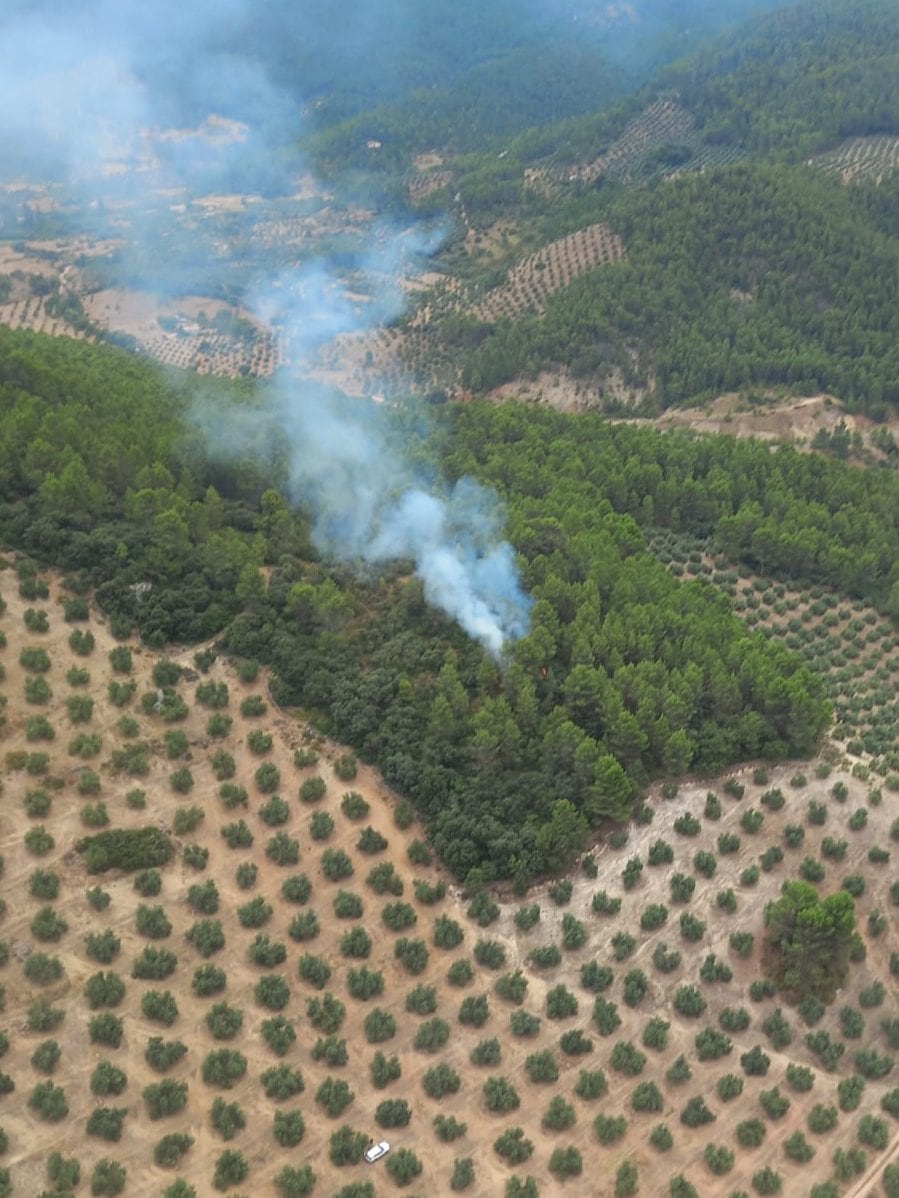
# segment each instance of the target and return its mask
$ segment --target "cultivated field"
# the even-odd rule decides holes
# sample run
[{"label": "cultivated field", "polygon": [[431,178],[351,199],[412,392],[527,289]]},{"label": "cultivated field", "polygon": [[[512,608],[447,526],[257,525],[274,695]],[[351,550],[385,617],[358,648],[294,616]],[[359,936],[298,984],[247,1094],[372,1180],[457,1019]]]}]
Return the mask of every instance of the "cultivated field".
[{"label": "cultivated field", "polygon": [[899,166],[899,137],[883,135],[847,139],[833,150],[808,161],[810,165],[814,165],[829,174],[838,175],[845,184],[861,178],[878,183],[891,176]]},{"label": "cultivated field", "polygon": [[[54,1152],[80,1161],[81,1192],[138,1196],[230,1194],[352,1196],[465,1192],[474,1195],[663,1195],[705,1195],[869,1193],[897,1145],[899,1025],[895,1001],[897,902],[891,783],[815,762],[654,788],[639,822],[600,843],[573,876],[514,899],[462,898],[431,860],[421,828],[373,772],[271,705],[261,673],[187,652],[170,661],[113,639],[103,619],[53,579],[18,578],[11,568],[0,574],[5,706],[2,872],[5,1029],[0,1120],[12,1194],[30,1197],[52,1187],[46,1170]],[[760,966],[764,908],[786,880],[801,875],[829,893],[845,880],[857,897],[859,935],[849,981],[831,1007],[791,1009],[767,986]],[[109,827],[155,827],[171,836],[176,854],[157,870],[89,874],[76,843]],[[391,1141],[389,1158],[373,1166],[353,1162],[369,1140]]]},{"label": "cultivated field", "polygon": [[505,283],[488,293],[484,300],[471,309],[471,314],[482,320],[493,322],[504,317],[513,317],[523,310],[543,311],[547,297],[565,288],[579,275],[605,264],[620,261],[626,256],[621,238],[606,224],[599,223],[587,227],[558,240],[548,243],[538,251],[522,259],[510,269]]}]

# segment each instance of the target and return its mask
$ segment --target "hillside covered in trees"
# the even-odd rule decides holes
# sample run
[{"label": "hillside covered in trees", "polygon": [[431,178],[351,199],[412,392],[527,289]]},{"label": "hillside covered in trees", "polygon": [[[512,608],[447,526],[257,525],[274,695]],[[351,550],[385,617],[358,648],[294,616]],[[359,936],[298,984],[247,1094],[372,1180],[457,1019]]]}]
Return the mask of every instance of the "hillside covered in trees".
[{"label": "hillside covered in trees", "polygon": [[[899,589],[898,483],[888,472],[863,474],[845,464],[725,438],[700,440],[524,408],[470,405],[445,410],[437,428],[423,440],[415,412],[393,411],[390,435],[431,461],[449,483],[465,473],[497,488],[506,503],[508,530],[534,603],[531,630],[499,665],[430,606],[404,565],[368,583],[314,552],[303,512],[294,513],[276,488],[283,475],[278,457],[226,465],[210,460],[185,417],[194,389],[119,351],[8,333],[3,336],[4,385],[1,530],[5,542],[85,575],[117,629],[139,628],[152,644],[219,635],[230,651],[274,664],[278,700],[303,708],[380,768],[418,806],[447,865],[463,878],[529,877],[562,864],[600,820],[626,816],[638,791],[652,776],[721,769],[733,760],[810,753],[830,717],[819,683],[795,657],[746,628],[709,584],[674,579],[648,550],[646,536],[660,525],[713,537],[727,555],[792,579],[823,582],[895,611]],[[218,392],[217,403],[255,404],[253,393]],[[268,585],[258,568],[273,566]]]}]

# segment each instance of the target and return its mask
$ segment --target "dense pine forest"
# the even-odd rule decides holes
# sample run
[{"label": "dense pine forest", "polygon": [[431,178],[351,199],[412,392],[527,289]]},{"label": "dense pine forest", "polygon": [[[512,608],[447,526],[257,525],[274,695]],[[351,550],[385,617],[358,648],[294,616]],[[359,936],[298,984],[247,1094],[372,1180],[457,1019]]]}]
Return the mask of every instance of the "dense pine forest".
[{"label": "dense pine forest", "polygon": [[[446,409],[437,428],[419,446],[450,482],[466,473],[497,488],[507,505],[508,527],[533,604],[532,629],[498,664],[426,603],[420,584],[407,578],[401,562],[393,573],[368,583],[314,553],[303,513],[294,513],[276,488],[284,465],[276,459],[234,466],[210,460],[185,416],[197,390],[120,351],[5,333],[1,533],[8,544],[85,576],[121,632],[137,627],[151,644],[219,636],[233,654],[273,663],[277,699],[307,712],[382,768],[386,779],[415,800],[446,863],[463,878],[530,877],[563,864],[599,822],[627,816],[640,789],[654,776],[717,770],[738,759],[810,753],[830,717],[819,682],[790,654],[746,628],[709,584],[676,581],[648,550],[647,535],[660,526],[710,536],[727,556],[792,580],[825,583],[894,612],[899,604],[899,483],[890,472],[864,473],[837,461],[725,438],[701,439],[609,424],[599,415],[570,418],[538,409],[476,405]],[[391,435],[408,444],[419,435],[420,423],[398,409]],[[218,403],[253,404],[251,393],[220,391]],[[268,586],[258,569],[273,566]]]}]

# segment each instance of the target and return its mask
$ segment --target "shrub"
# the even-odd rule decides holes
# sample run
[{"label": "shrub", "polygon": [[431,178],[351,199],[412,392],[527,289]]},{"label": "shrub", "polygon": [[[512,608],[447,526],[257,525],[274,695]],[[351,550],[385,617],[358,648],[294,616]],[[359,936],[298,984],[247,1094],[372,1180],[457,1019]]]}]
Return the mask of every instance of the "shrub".
[{"label": "shrub", "polygon": [[202,1067],[202,1079],[208,1085],[215,1086],[222,1089],[229,1089],[244,1076],[247,1066],[247,1060],[241,1053],[227,1049],[218,1049],[209,1053],[204,1060]]},{"label": "shrub", "polygon": [[407,1185],[422,1173],[422,1165],[415,1153],[408,1149],[400,1148],[387,1158],[386,1167],[396,1185],[401,1187]]},{"label": "shrub", "polygon": [[505,1160],[508,1165],[513,1166],[521,1163],[529,1158],[533,1152],[533,1143],[525,1137],[524,1131],[519,1127],[507,1128],[493,1143],[494,1151]]},{"label": "shrub", "polygon": [[123,1092],[127,1084],[127,1077],[124,1071],[113,1065],[109,1061],[103,1060],[97,1064],[92,1072],[90,1080],[90,1087],[91,1093],[98,1097],[117,1096]]},{"label": "shrub", "polygon": [[432,1053],[445,1046],[448,1041],[450,1033],[449,1025],[442,1019],[435,1017],[425,1021],[420,1025],[413,1042],[414,1046],[417,1050]]},{"label": "shrub", "polygon": [[536,925],[540,918],[541,913],[539,904],[536,903],[529,906],[520,908],[515,914],[514,921],[517,928],[521,931],[529,931]]},{"label": "shrub", "polygon": [[782,1118],[790,1107],[790,1099],[785,1095],[781,1094],[778,1087],[774,1087],[772,1090],[760,1092],[760,1102],[768,1118],[775,1120]]},{"label": "shrub", "polygon": [[601,1069],[592,1071],[588,1070],[580,1070],[578,1079],[573,1092],[579,1097],[585,1100],[591,1101],[604,1096],[608,1089],[608,1084],[604,1073]]},{"label": "shrub", "polygon": [[177,957],[170,950],[147,946],[132,964],[131,976],[136,979],[143,980],[161,980],[171,975],[177,967]]},{"label": "shrub", "polygon": [[502,1055],[499,1041],[495,1038],[480,1041],[470,1053],[470,1060],[473,1065],[494,1067],[500,1064]]},{"label": "shrub", "polygon": [[520,1104],[520,1100],[516,1091],[508,1080],[500,1076],[492,1076],[483,1084],[482,1094],[487,1110],[493,1113],[507,1113],[518,1108]]},{"label": "shrub", "polygon": [[525,1070],[531,1082],[536,1083],[545,1083],[558,1081],[559,1071],[557,1058],[552,1050],[544,1050],[527,1057],[525,1061]]},{"label": "shrub", "polygon": [[85,994],[91,1011],[103,1007],[115,1007],[121,1002],[125,994],[125,986],[120,976],[113,972],[105,973],[101,971],[89,978],[85,986]]},{"label": "shrub", "polygon": [[239,1184],[247,1178],[249,1167],[242,1153],[235,1150],[225,1150],[217,1157],[213,1178],[213,1184],[216,1189],[223,1191]]},{"label": "shrub", "polygon": [[254,997],[257,1004],[271,1010],[278,1011],[283,1010],[287,1005],[290,999],[290,989],[283,976],[276,974],[268,974],[259,980],[254,987]]},{"label": "shrub", "polygon": [[338,1118],[352,1102],[355,1096],[346,1081],[329,1077],[319,1086],[315,1097],[316,1101],[330,1118]]},{"label": "shrub", "polygon": [[692,1077],[692,1071],[685,1057],[681,1053],[668,1069],[665,1074],[665,1080],[672,1085],[682,1085]]},{"label": "shrub", "polygon": [[595,1134],[600,1143],[604,1145],[612,1144],[623,1137],[627,1128],[627,1121],[623,1116],[609,1117],[601,1114],[596,1117],[593,1125]]},{"label": "shrub", "polygon": [[296,1033],[292,1025],[282,1015],[277,1015],[262,1021],[261,1028],[262,1035],[271,1051],[278,1056],[283,1056],[291,1049],[296,1040]]},{"label": "shrub", "polygon": [[466,958],[457,960],[453,963],[447,973],[447,981],[452,985],[459,987],[465,986],[470,983],[474,975],[474,971],[470,961]]},{"label": "shrub", "polygon": [[87,1134],[112,1142],[118,1141],[121,1137],[122,1129],[127,1110],[123,1108],[116,1108],[101,1106],[93,1109],[88,1120],[86,1127]]},{"label": "shrub", "polygon": [[156,1164],[165,1168],[174,1168],[179,1164],[181,1159],[194,1144],[194,1139],[191,1135],[184,1133],[171,1133],[162,1137],[154,1148],[153,1157]]},{"label": "shrub", "polygon": [[680,1115],[680,1121],[687,1126],[693,1128],[715,1121],[716,1116],[707,1105],[702,1096],[695,1096],[687,1102]]},{"label": "shrub", "polygon": [[214,1039],[219,1040],[226,1040],[234,1038],[243,1027],[243,1013],[242,1009],[231,1007],[227,1002],[220,1002],[213,1005],[206,1015],[205,1022]]},{"label": "shrub", "polygon": [[513,1034],[520,1037],[533,1037],[539,1033],[541,1022],[540,1018],[523,1010],[515,1010],[510,1017],[510,1028]]},{"label": "shrub", "polygon": [[405,1006],[407,1011],[421,1015],[433,1014],[437,1008],[437,991],[433,986],[417,985],[407,996]]},{"label": "shrub", "polygon": [[[187,1052],[186,1046],[179,1041],[166,1041],[159,1037],[154,1036],[149,1039],[145,1054],[145,1061],[157,1072],[165,1072],[179,1062]],[[159,1093],[171,1093],[171,1087],[167,1087]],[[186,1083],[177,1083],[184,1087],[185,1103],[186,1101]]]},{"label": "shrub", "polygon": [[37,1084],[33,1089],[28,1100],[28,1106],[42,1121],[51,1123],[60,1122],[68,1115],[69,1107],[63,1090],[49,1080]]},{"label": "shrub", "polygon": [[37,1071],[47,1074],[52,1074],[55,1070],[61,1057],[61,1052],[57,1040],[46,1040],[37,1046],[31,1057],[31,1064]]},{"label": "shrub", "polygon": [[298,975],[304,981],[318,989],[323,989],[331,977],[331,969],[325,958],[306,953],[302,956],[298,964]]},{"label": "shrub", "polygon": [[583,1164],[580,1151],[573,1146],[555,1148],[551,1155],[549,1163],[550,1172],[560,1180],[573,1176],[578,1176],[582,1173]]},{"label": "shrub", "polygon": [[500,911],[498,904],[492,899],[486,891],[480,890],[475,893],[467,909],[467,916],[476,922],[482,928],[490,925],[499,917]]},{"label": "shrub", "polygon": [[56,957],[52,957],[40,952],[34,952],[25,960],[23,971],[26,979],[36,985],[49,985],[59,980],[63,975],[63,969],[61,961]]},{"label": "shrub", "polygon": [[94,1167],[91,1177],[91,1195],[96,1196],[116,1196],[124,1189],[128,1172],[121,1163],[107,1158],[101,1158]]},{"label": "shrub", "polygon": [[556,945],[546,945],[535,949],[529,954],[528,959],[536,968],[552,968],[558,966],[561,962],[561,952]]},{"label": "shrub", "polygon": [[267,1097],[277,1101],[282,1101],[304,1091],[304,1084],[301,1072],[285,1064],[270,1067],[260,1076]]},{"label": "shrub", "polygon": [[673,1145],[673,1137],[667,1125],[663,1124],[659,1124],[652,1131],[649,1138],[651,1145],[658,1151],[669,1151]]},{"label": "shrub", "polygon": [[618,897],[612,897],[608,895],[606,891],[600,891],[594,894],[592,901],[592,909],[595,913],[604,915],[615,916],[620,912],[621,904],[621,899]]},{"label": "shrub", "polygon": [[219,970],[218,966],[200,966],[194,973],[191,984],[194,994],[201,998],[205,998],[223,991],[228,980],[223,968]]},{"label": "shrub", "polygon": [[722,1101],[727,1102],[731,1101],[742,1094],[744,1085],[743,1079],[734,1074],[725,1074],[720,1077],[716,1084],[716,1092],[718,1096]]},{"label": "shrub", "polygon": [[758,1117],[738,1123],[735,1130],[738,1142],[744,1147],[749,1148],[759,1147],[766,1135],[766,1127]]},{"label": "shrub", "polygon": [[401,1067],[397,1057],[386,1058],[382,1052],[378,1051],[373,1058],[370,1068],[370,1074],[373,1086],[377,1089],[382,1089],[401,1076]]},{"label": "shrub", "polygon": [[378,997],[383,991],[384,984],[383,975],[379,972],[370,971],[365,965],[358,969],[349,969],[347,975],[348,990],[351,996],[361,1001],[365,1001],[372,997]]}]

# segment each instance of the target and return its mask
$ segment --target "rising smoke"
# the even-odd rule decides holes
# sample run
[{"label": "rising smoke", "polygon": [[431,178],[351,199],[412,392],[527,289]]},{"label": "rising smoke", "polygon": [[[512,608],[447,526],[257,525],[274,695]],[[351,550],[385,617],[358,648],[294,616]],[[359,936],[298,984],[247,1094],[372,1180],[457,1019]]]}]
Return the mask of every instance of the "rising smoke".
[{"label": "rising smoke", "polygon": [[[62,181],[68,195],[82,205],[98,201],[111,185],[110,162],[128,167],[115,177],[117,196],[128,198],[132,240],[140,241],[140,213],[148,209],[149,191],[214,186],[207,141],[193,137],[159,138],[158,133],[179,118],[201,122],[214,112],[247,123],[248,135],[221,147],[215,165],[232,190],[257,192],[259,162],[282,153],[300,126],[295,82],[290,94],[270,80],[264,57],[239,54],[228,31],[252,26],[253,7],[249,0],[137,0],[123,5],[119,0],[8,0],[0,20],[0,153],[10,169]],[[442,609],[495,656],[528,630],[529,601],[521,590],[513,551],[501,536],[502,518],[496,495],[465,478],[449,490],[416,473],[385,436],[383,409],[362,401],[347,401],[284,371],[264,407],[254,410],[254,442],[277,438],[289,461],[291,497],[311,511],[316,542],[328,555],[369,568],[410,559],[431,603]],[[380,229],[365,265],[373,286],[373,301],[360,309],[326,262],[256,282],[247,305],[276,319],[288,337],[293,361],[306,359],[337,334],[368,329],[400,310],[401,294],[392,282],[428,245],[411,233]],[[245,412],[196,412],[212,449],[246,451]]]}]

